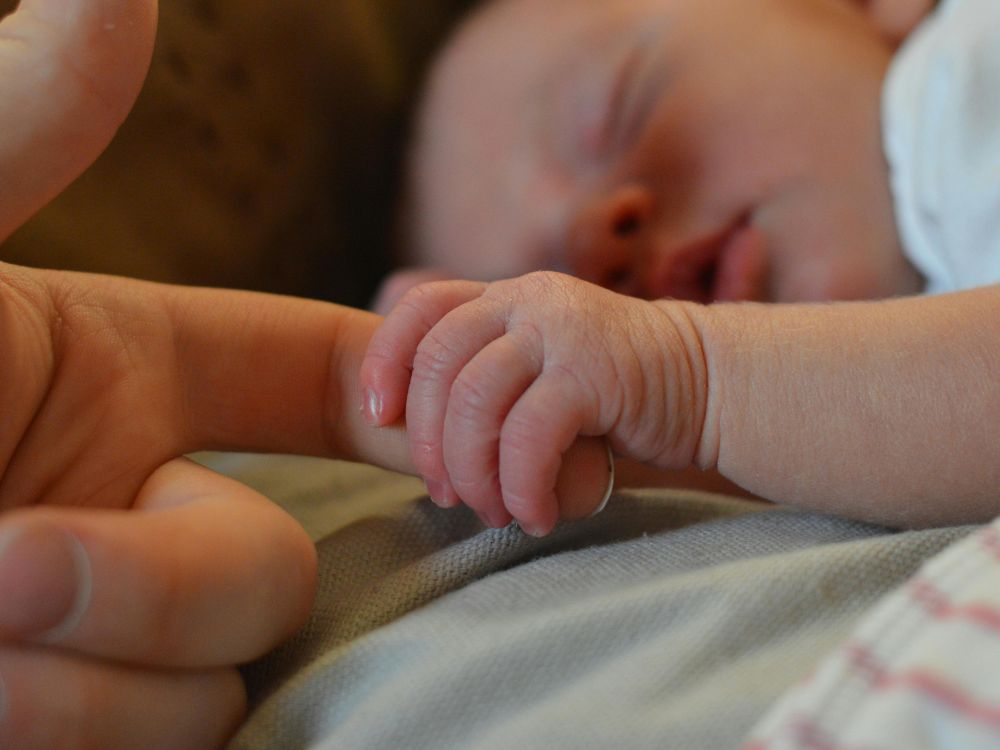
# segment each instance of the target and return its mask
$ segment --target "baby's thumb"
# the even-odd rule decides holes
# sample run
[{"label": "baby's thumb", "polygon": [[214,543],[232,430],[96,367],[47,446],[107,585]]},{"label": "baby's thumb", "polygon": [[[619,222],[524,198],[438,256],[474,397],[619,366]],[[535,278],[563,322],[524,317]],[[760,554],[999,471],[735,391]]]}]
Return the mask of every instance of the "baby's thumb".
[{"label": "baby's thumb", "polygon": [[132,107],[147,72],[154,43],[156,23],[156,0],[22,0],[17,10],[0,22],[0,242],[68,185],[88,167],[106,147]]}]

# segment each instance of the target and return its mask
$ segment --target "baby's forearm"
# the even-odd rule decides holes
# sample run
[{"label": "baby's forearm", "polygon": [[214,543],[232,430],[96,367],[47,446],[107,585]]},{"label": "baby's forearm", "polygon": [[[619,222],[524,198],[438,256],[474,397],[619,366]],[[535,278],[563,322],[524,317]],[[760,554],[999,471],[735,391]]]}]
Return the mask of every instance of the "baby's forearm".
[{"label": "baby's forearm", "polygon": [[906,527],[984,520],[1000,514],[1000,286],[949,295],[875,302],[801,306],[769,305],[721,305],[688,309],[701,338],[708,375],[708,402],[698,461],[764,498]]}]

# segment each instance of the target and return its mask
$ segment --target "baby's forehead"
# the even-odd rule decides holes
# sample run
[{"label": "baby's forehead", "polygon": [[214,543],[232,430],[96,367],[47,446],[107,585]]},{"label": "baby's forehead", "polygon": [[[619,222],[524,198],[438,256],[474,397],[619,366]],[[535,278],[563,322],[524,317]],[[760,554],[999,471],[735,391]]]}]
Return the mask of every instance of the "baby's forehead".
[{"label": "baby's forehead", "polygon": [[586,44],[589,29],[595,28],[598,16],[613,7],[627,4],[631,0],[489,0],[479,6],[460,25],[440,54],[432,72],[425,102],[431,109],[460,110],[469,106],[469,99],[487,95],[498,99],[528,90],[543,88],[536,84],[544,78],[559,78],[565,69],[566,50]]},{"label": "baby's forehead", "polygon": [[[486,250],[487,243],[467,241],[484,233],[491,237],[508,236],[526,217],[510,203],[519,200],[519,185],[537,171],[535,124],[545,114],[538,88],[549,79],[555,57],[549,45],[553,27],[561,34],[564,29],[561,20],[563,8],[590,4],[590,0],[493,0],[463,23],[437,60],[424,96],[411,160],[409,199],[413,213],[411,226],[417,261],[452,266],[457,258],[468,264],[471,249],[452,249],[452,245],[476,246],[478,255],[497,255]],[[490,268],[482,273],[504,273]],[[483,269],[462,268],[467,273]]]}]

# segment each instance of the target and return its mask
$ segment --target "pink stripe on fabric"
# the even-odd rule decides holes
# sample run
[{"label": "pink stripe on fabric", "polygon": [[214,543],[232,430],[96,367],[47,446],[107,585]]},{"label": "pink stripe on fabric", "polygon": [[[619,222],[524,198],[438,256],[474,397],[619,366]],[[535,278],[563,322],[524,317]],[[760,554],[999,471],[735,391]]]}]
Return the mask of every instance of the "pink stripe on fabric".
[{"label": "pink stripe on fabric", "polygon": [[753,741],[743,746],[742,750],[768,750],[784,735],[789,735],[798,748],[802,750],[871,750],[864,746],[840,744],[835,740],[829,737],[813,718],[804,714],[797,714],[790,717],[786,723],[770,738]]},{"label": "pink stripe on fabric", "polygon": [[994,559],[994,562],[1000,562],[1000,532],[992,525],[987,528],[979,532],[979,539],[983,548],[989,552]]},{"label": "pink stripe on fabric", "polygon": [[1000,732],[1000,707],[977,701],[972,695],[929,670],[916,669],[900,674],[892,674],[867,647],[861,644],[855,644],[846,648],[850,665],[862,673],[873,690],[881,692],[897,689],[909,690],[919,694],[956,713],[985,725],[995,731]]},{"label": "pink stripe on fabric", "polygon": [[983,602],[975,602],[957,606],[951,603],[948,596],[927,579],[917,579],[907,589],[914,602],[918,604],[932,617],[937,620],[955,619],[968,620],[994,634],[1000,634],[1000,610]]}]

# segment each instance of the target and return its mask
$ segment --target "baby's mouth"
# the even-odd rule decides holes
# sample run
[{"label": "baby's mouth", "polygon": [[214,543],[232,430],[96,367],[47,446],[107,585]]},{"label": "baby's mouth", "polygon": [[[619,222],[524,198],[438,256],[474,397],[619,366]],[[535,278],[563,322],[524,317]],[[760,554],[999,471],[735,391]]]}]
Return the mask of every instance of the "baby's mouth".
[{"label": "baby's mouth", "polygon": [[747,214],[722,230],[665,253],[656,278],[655,296],[687,300],[701,303],[764,300],[766,293],[766,260],[763,235],[750,221]]}]

